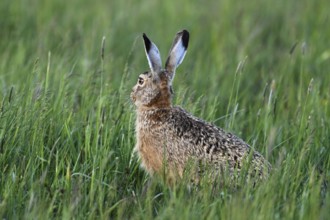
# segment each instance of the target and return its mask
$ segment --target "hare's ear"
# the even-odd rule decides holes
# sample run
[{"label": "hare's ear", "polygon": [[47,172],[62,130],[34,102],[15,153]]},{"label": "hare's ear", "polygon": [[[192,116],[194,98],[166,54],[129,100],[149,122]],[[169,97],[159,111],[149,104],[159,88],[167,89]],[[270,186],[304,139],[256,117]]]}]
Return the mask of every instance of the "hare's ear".
[{"label": "hare's ear", "polygon": [[152,42],[150,40],[146,35],[147,34],[143,34],[143,37],[145,49],[146,54],[150,68],[153,73],[160,72],[162,64],[160,54],[158,49],[156,45]]},{"label": "hare's ear", "polygon": [[176,35],[171,48],[165,65],[165,69],[171,74],[171,78],[173,79],[175,72],[176,68],[180,65],[183,60],[187,50],[189,41],[189,33],[187,30],[183,30],[179,32]]}]

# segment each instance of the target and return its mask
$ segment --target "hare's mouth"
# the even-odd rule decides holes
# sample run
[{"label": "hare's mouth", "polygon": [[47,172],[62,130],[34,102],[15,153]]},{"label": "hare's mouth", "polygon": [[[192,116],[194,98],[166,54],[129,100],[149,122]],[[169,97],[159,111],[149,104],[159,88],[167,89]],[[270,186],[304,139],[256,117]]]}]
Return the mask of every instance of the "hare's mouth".
[{"label": "hare's mouth", "polygon": [[133,90],[130,95],[131,100],[135,103],[136,99],[136,95],[135,97],[134,92]]}]

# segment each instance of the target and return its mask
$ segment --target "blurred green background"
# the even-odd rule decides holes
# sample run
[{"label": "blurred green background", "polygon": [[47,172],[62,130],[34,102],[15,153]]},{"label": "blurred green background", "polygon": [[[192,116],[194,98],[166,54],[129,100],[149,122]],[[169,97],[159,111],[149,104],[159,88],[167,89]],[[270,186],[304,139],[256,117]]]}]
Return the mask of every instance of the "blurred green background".
[{"label": "blurred green background", "polygon": [[[330,164],[329,100],[330,96],[330,56],[329,1],[288,0],[268,1],[257,0],[245,1],[214,0],[208,1],[162,1],[102,0],[98,1],[76,0],[67,1],[1,0],[0,6],[0,215],[3,219],[28,218],[89,218],[93,219],[126,218],[211,219],[215,218],[232,219],[329,219],[330,195],[328,188]],[[134,107],[129,100],[129,94],[137,79],[138,74],[148,69],[141,37],[144,32],[155,42],[160,50],[164,62],[176,31],[187,29],[191,34],[189,47],[184,61],[178,69],[174,83],[175,96],[173,104],[180,105],[190,112],[240,136],[264,155],[274,167],[272,175],[269,180],[257,187],[248,185],[234,190],[228,185],[215,192],[207,184],[194,191],[187,190],[185,182],[174,189],[168,188],[160,179],[148,177],[139,167],[139,162],[132,152],[135,143],[134,130]],[[101,57],[102,40],[104,36],[104,58]],[[147,182],[151,182],[150,187],[146,188]]]}]

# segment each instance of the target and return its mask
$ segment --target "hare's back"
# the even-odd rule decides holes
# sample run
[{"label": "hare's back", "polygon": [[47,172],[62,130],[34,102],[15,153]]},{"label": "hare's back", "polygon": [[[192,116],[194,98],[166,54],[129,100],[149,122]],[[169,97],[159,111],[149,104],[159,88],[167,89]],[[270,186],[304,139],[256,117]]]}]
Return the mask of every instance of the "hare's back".
[{"label": "hare's back", "polygon": [[192,147],[202,149],[203,153],[212,154],[221,154],[224,156],[228,156],[234,153],[238,155],[243,154],[250,149],[249,145],[239,138],[232,134],[214,125],[203,120],[193,116],[180,107],[173,107],[171,113],[169,118],[168,116],[168,123],[171,130],[173,130],[173,136],[175,136],[181,140],[185,140],[183,144],[187,145],[187,141],[191,146],[182,146],[185,147]]},{"label": "hare's back", "polygon": [[218,168],[230,166],[228,168],[232,171],[236,169],[240,170],[243,164],[245,159],[252,162],[252,166],[254,171],[260,174],[263,174],[263,166],[270,167],[269,163],[258,152],[251,149],[250,146],[241,139],[234,135],[212,124],[195,117],[179,107],[173,108],[169,117],[168,118],[168,126],[173,131],[168,133],[171,135],[174,141],[179,148],[184,149],[187,154],[192,157],[197,159],[201,159],[211,164],[217,165]]}]

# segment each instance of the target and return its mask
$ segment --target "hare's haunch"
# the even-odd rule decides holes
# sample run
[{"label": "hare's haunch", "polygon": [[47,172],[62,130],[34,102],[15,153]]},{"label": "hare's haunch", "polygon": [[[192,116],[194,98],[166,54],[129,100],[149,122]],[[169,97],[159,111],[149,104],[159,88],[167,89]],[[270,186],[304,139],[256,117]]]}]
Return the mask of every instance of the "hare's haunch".
[{"label": "hare's haunch", "polygon": [[156,45],[143,33],[145,49],[150,69],[150,71],[140,74],[137,84],[133,88],[131,95],[131,99],[137,107],[136,134],[137,141],[135,149],[142,161],[142,165],[149,174],[165,173],[170,180],[182,178],[185,170],[190,162],[195,165],[196,171],[194,176],[197,180],[205,167],[208,167],[212,174],[218,175],[226,171],[231,175],[240,174],[243,165],[248,164],[250,174],[262,179],[268,176],[270,165],[262,155],[252,149],[242,140],[234,135],[223,130],[210,123],[204,121],[193,116],[182,108],[172,106],[172,83],[175,73],[176,68],[180,65],[184,58],[188,47],[189,37],[189,32],[184,30],[176,34],[176,35],[165,64],[165,68],[163,70],[160,54]]}]

